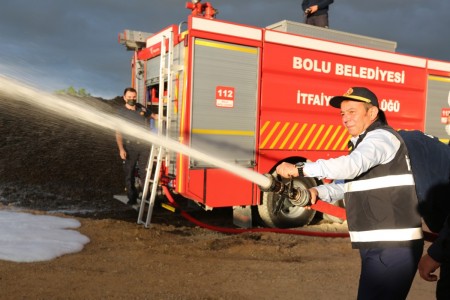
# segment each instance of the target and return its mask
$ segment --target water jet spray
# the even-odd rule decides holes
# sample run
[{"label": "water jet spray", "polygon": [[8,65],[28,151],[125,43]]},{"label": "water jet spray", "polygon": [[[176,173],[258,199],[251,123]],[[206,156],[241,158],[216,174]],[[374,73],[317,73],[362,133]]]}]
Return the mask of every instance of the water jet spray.
[{"label": "water jet spray", "polygon": [[[107,112],[101,111],[79,100],[46,93],[12,79],[0,75],[0,98],[6,97],[11,100],[21,102],[72,120],[95,127],[115,131],[119,129],[123,134],[135,137],[145,143],[158,145],[170,150],[202,161],[224,170],[246,180],[258,185],[261,191],[280,195],[296,207],[301,207],[309,205],[309,191],[306,189],[294,188],[292,182],[288,184],[281,182],[271,175],[263,175],[249,169],[233,164],[227,162],[173,140],[166,136],[160,136],[153,133],[147,129],[131,123],[126,120]],[[311,205],[312,209],[324,212],[329,211],[328,206],[335,207],[318,200],[315,204]],[[346,218],[343,214],[341,218]],[[328,212],[333,215],[336,213]]]},{"label": "water jet spray", "polygon": [[184,145],[165,136],[159,136],[144,128],[138,126],[118,117],[96,109],[82,102],[68,99],[40,91],[32,87],[6,77],[0,76],[0,94],[16,101],[24,102],[28,104],[83,123],[110,130],[115,131],[119,128],[122,133],[136,138],[147,144],[155,144],[176,152],[189,156],[208,163],[254,183],[263,188],[268,188],[271,184],[271,180],[267,177],[251,170],[224,161],[210,155]]}]

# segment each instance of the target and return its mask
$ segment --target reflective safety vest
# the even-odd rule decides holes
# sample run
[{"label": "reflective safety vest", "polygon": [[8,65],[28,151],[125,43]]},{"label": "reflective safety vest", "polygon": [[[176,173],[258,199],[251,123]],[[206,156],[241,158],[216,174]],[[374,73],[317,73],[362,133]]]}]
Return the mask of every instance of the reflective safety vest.
[{"label": "reflective safety vest", "polygon": [[420,216],[418,212],[418,203],[412,171],[409,163],[408,152],[405,144],[397,132],[389,126],[374,122],[358,140],[357,144],[352,149],[356,149],[367,133],[376,129],[387,130],[397,137],[402,142],[393,160],[386,164],[377,165],[366,172],[351,180],[346,180],[344,197],[345,201],[349,232],[353,248],[401,247],[410,245],[416,242],[422,242],[423,236]]}]

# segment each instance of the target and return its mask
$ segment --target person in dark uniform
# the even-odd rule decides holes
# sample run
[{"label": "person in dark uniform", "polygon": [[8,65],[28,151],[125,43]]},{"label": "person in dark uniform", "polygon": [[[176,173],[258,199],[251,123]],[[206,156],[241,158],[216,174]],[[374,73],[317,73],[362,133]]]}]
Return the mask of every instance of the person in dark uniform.
[{"label": "person in dark uniform", "polygon": [[345,182],[326,184],[309,189],[312,205],[319,198],[328,202],[344,199],[350,236],[352,247],[359,250],[361,259],[361,271],[357,299],[406,299],[417,270],[424,246],[421,217],[418,211],[418,200],[415,189],[414,179],[409,163],[407,147],[398,133],[388,125],[383,111],[379,109],[378,99],[372,91],[363,87],[352,87],[342,96],[333,97],[329,102],[332,107],[339,108],[343,124],[350,135],[351,150],[349,154],[333,159],[320,159],[315,162],[292,164],[283,162],[275,169],[279,175],[286,178],[298,176],[334,179]]},{"label": "person in dark uniform", "polygon": [[[418,266],[419,273],[422,278],[427,281],[437,281],[436,294],[436,299],[450,299],[450,199],[450,148],[436,137],[429,135],[417,130],[399,130],[399,132],[409,150],[410,159],[415,181],[417,194],[419,202],[419,211],[428,229],[436,233],[440,233],[438,237],[427,250],[421,259]],[[437,275],[432,274],[440,268],[440,272],[439,281]]]},{"label": "person in dark uniform", "polygon": [[302,8],[305,15],[305,23],[311,25],[328,28],[329,27],[328,14],[329,7],[335,0],[302,0]]},{"label": "person in dark uniform", "polygon": [[[450,299],[450,216],[449,214],[437,238],[428,249],[426,254],[420,260],[418,268],[421,278],[427,281],[437,281],[436,294],[436,299],[441,300],[446,300]],[[440,267],[440,275],[439,279],[434,273]]]},{"label": "person in dark uniform", "polygon": [[[136,204],[139,192],[135,184],[135,174],[136,166],[138,165],[139,177],[142,178],[142,171],[147,167],[147,160],[150,152],[150,148],[142,143],[134,137],[124,136],[118,129],[116,132],[116,141],[118,148],[120,157],[123,161],[123,166],[125,177],[125,183],[128,200],[127,204],[132,205]],[[124,105],[119,108],[118,113],[120,117],[124,118],[133,123],[141,126],[145,128],[149,128],[149,118],[157,119],[158,115],[151,112],[136,102],[137,96],[137,91],[133,88],[129,87],[124,90],[123,97]]]}]

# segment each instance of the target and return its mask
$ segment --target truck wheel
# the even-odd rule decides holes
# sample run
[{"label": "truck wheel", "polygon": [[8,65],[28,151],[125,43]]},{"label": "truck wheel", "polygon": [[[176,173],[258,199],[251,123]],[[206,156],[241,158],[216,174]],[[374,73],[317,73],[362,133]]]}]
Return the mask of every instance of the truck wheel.
[{"label": "truck wheel", "polygon": [[[302,207],[292,205],[289,200],[282,200],[279,194],[267,192],[263,192],[262,199],[262,204],[258,206],[258,212],[261,219],[267,227],[278,228],[292,228],[304,226],[310,223],[315,214],[315,210],[307,210]],[[317,185],[314,179],[310,178],[295,178],[293,182],[294,187],[300,187],[306,189]],[[275,211],[275,207],[279,201],[283,201],[281,208],[277,214]],[[288,179],[283,179],[283,182],[288,182]]]}]

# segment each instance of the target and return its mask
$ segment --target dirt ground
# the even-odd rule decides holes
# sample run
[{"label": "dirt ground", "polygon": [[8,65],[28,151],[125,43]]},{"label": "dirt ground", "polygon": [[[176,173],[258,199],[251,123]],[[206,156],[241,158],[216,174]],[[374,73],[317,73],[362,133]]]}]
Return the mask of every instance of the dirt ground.
[{"label": "dirt ground", "polygon": [[[359,259],[357,251],[351,249],[348,238],[327,238],[275,233],[245,233],[237,235],[228,235],[189,225],[181,225],[174,217],[156,212],[151,228],[147,229],[130,220],[120,220],[112,218],[98,219],[76,217],[82,224],[79,231],[92,240],[81,252],[60,257],[51,261],[35,263],[19,263],[0,261],[2,294],[2,299],[214,299],[355,299],[359,272]],[[416,278],[408,299],[433,299],[434,284]]]},{"label": "dirt ground", "polygon": [[[360,266],[358,252],[351,249],[349,238],[331,238],[263,232],[249,232],[235,235],[220,233],[196,226],[175,214],[156,206],[150,229],[136,224],[137,212],[114,199],[112,195],[123,192],[122,171],[112,133],[94,131],[83,125],[71,123],[4,99],[0,96],[3,108],[0,112],[0,135],[3,141],[0,145],[0,209],[11,209],[76,218],[82,224],[79,231],[91,240],[81,252],[62,256],[50,261],[35,263],[20,263],[0,261],[1,299],[355,299]],[[230,226],[231,210],[222,209],[210,212],[194,211],[195,216],[208,224]],[[434,299],[435,284],[426,282],[416,276],[408,299]],[[345,225],[333,224],[311,225],[308,230],[325,232],[345,231]]]}]

